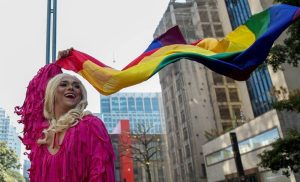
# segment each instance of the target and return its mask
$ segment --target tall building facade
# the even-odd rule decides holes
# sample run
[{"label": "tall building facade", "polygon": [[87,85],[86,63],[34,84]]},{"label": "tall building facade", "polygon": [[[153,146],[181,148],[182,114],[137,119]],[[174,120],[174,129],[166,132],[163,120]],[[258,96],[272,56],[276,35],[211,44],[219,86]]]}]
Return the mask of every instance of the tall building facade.
[{"label": "tall building facade", "polygon": [[[255,71],[247,82],[247,85],[255,118],[243,125],[238,127],[231,131],[236,133],[240,152],[245,174],[249,181],[278,181],[287,182],[300,180],[300,174],[293,174],[288,178],[279,173],[273,173],[269,169],[265,169],[257,166],[260,161],[259,155],[265,150],[272,150],[270,144],[279,138],[284,138],[288,130],[292,128],[300,131],[300,126],[299,122],[300,118],[298,113],[282,111],[270,110],[270,105],[273,100],[270,93],[272,88],[276,90],[284,89],[287,95],[292,91],[296,89],[300,89],[300,83],[295,81],[298,76],[300,71],[300,67],[293,67],[287,64],[282,65],[283,70],[279,70],[275,73],[270,66],[265,66],[259,70]],[[235,166],[229,134],[225,133],[212,141],[208,142],[203,146],[203,150],[206,160],[206,165],[208,173],[208,181],[233,181],[238,180],[237,170]],[[258,13],[272,5],[273,1],[265,0],[223,0],[218,2],[219,12],[221,12],[223,25],[228,32],[245,21],[245,18],[251,14]],[[275,43],[281,43],[286,35],[284,34],[279,37]],[[278,99],[283,99],[279,97]]]},{"label": "tall building facade", "polygon": [[151,129],[149,134],[160,134],[165,133],[164,130],[164,117],[162,103],[161,93],[120,93],[122,92],[107,96],[100,96],[100,102],[101,110],[99,114],[97,114],[103,121],[109,133],[113,133],[113,129],[117,126],[118,122],[123,119],[128,119],[130,122],[130,126],[131,130],[134,130],[138,124],[143,124],[150,127]]},{"label": "tall building facade", "polygon": [[[121,120],[125,121],[128,120],[129,122],[128,130],[133,133],[139,133],[138,128],[139,124],[144,125],[146,129],[150,129],[146,136],[159,138],[160,151],[156,154],[161,157],[151,158],[150,166],[151,174],[153,181],[169,181],[168,165],[166,165],[166,159],[165,155],[166,151],[165,146],[165,123],[161,93],[146,93],[141,92],[139,93],[124,93],[120,92],[109,96],[100,96],[100,113],[95,113],[98,117],[102,119],[111,137],[116,156],[115,165],[115,171],[116,181],[123,181],[122,177],[124,172],[124,163],[121,150],[119,146],[120,141],[118,136],[122,135],[120,132]],[[134,167],[132,172],[134,176],[134,181],[145,181],[147,177],[147,174],[144,167],[138,162],[134,161]],[[134,145],[139,148],[142,145],[134,141]]]},{"label": "tall building facade", "polygon": [[2,141],[6,142],[9,148],[15,151],[15,152],[19,159],[20,159],[21,155],[21,144],[20,139],[19,139],[17,134],[16,127],[15,127],[11,124],[10,119],[6,114],[4,109],[0,108],[0,141]]},{"label": "tall building facade", "polygon": [[[250,78],[246,81],[250,98],[253,111],[255,117],[260,115],[272,109],[272,105],[274,101],[274,97],[271,96],[272,87],[272,83],[270,75],[267,66],[263,64],[263,66],[256,70],[252,73]],[[254,3],[247,0],[238,0],[240,1],[232,0],[226,0],[225,2],[232,28],[233,29],[237,28],[237,27],[246,22],[246,21],[252,14],[249,3]]]},{"label": "tall building facade", "polygon": [[28,171],[30,168],[31,163],[30,162],[28,159],[25,159],[23,165],[23,177],[25,178],[25,182],[29,182],[29,171]]},{"label": "tall building facade", "polygon": [[[245,82],[238,82],[211,71],[202,65],[191,61],[181,61],[170,65],[161,70],[159,74],[162,91],[165,113],[167,137],[168,145],[170,170],[172,181],[206,181],[205,163],[201,146],[207,142],[207,133],[214,134],[219,134],[239,124],[244,120],[253,118],[253,114]],[[163,33],[168,29],[176,25],[178,25],[186,40],[190,43],[198,39],[209,37],[222,37],[225,35],[223,23],[220,14],[217,0],[197,0],[183,2],[171,1],[158,26],[154,34],[155,37]]]}]

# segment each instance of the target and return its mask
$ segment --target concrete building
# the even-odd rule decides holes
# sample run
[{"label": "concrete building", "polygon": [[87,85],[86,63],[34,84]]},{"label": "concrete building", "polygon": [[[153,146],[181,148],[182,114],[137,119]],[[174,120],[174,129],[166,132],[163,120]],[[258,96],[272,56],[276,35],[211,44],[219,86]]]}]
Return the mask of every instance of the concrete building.
[{"label": "concrete building", "polygon": [[[275,73],[271,67],[265,65],[261,67],[261,69],[254,71],[250,78],[246,81],[252,107],[253,111],[255,117],[260,115],[272,109],[272,104],[276,99],[272,93],[275,90],[280,90],[281,88],[287,91],[287,97],[289,92],[300,88],[300,83],[294,81],[300,71],[300,67],[293,67],[287,64],[283,64],[282,67],[284,71],[279,70]],[[226,33],[230,32],[238,26],[242,24],[252,15],[260,12],[266,9],[272,5],[273,1],[265,0],[241,0],[237,1],[233,0],[218,1],[218,6],[219,10],[222,14],[222,22],[224,29]],[[274,43],[281,43],[286,35],[284,34],[278,38],[278,40]]]},{"label": "concrete building", "polygon": [[[270,144],[279,138],[283,138],[286,134],[287,129],[292,128],[296,129],[300,132],[300,114],[289,112],[279,112],[275,110],[272,110],[263,114],[251,121],[246,123],[230,132],[235,132],[237,135],[240,153],[243,166],[246,175],[251,182],[265,182],[269,181],[280,182],[294,182],[300,180],[300,175],[296,175],[292,174],[290,178],[283,176],[280,172],[275,174],[268,170],[260,168],[257,165],[260,161],[257,155],[261,153],[262,151],[271,149]],[[234,181],[237,177],[237,172],[232,150],[229,132],[209,142],[203,145],[203,153],[206,159],[207,173],[207,178],[209,182]]]},{"label": "concrete building", "polygon": [[[162,87],[162,91],[165,113],[169,158],[170,172],[172,181],[206,181],[206,175],[205,164],[201,145],[207,142],[206,133],[219,134],[239,124],[244,120],[253,118],[253,114],[245,82],[237,82],[227,77],[222,76],[211,71],[201,64],[186,60],[182,60],[166,67],[159,72],[160,82]],[[190,43],[198,39],[209,37],[221,37],[225,36],[224,25],[230,23],[228,18],[224,23],[223,18],[220,14],[219,1],[213,0],[197,0],[182,2],[171,1],[156,30],[154,36],[156,37],[175,25],[179,26],[186,40]]]},{"label": "concrete building", "polygon": [[15,127],[11,124],[9,116],[7,116],[4,109],[0,108],[0,141],[3,141],[7,143],[8,147],[15,151],[15,152],[19,159],[20,159],[21,155],[21,143],[16,130],[16,127]]},{"label": "concrete building", "polygon": [[[294,81],[300,71],[299,67],[295,68],[284,63],[283,70],[279,70],[275,73],[270,66],[264,66],[261,70],[255,71],[247,82],[247,85],[254,114],[256,118],[253,120],[231,131],[236,133],[238,138],[242,161],[244,166],[245,174],[253,181],[300,181],[299,175],[292,175],[290,179],[285,177],[280,174],[274,174],[270,171],[266,169],[257,168],[259,161],[257,155],[266,149],[270,149],[270,144],[278,138],[284,138],[287,128],[299,129],[299,114],[288,112],[278,112],[272,109],[271,104],[276,99],[288,98],[289,93],[296,89],[300,89],[300,83]],[[232,154],[231,145],[228,132],[227,133],[207,143],[203,147],[203,151],[205,156],[208,175],[208,181],[231,181],[235,179],[237,174]],[[218,2],[220,10],[223,10],[222,15],[224,26],[229,31],[245,21],[243,18],[262,11],[272,5],[272,1],[264,0],[242,0],[240,1],[227,0]],[[277,98],[273,98],[272,91],[277,90],[284,90],[286,93]],[[275,42],[280,44],[286,35],[284,34]],[[226,19],[231,21],[226,23]]]}]

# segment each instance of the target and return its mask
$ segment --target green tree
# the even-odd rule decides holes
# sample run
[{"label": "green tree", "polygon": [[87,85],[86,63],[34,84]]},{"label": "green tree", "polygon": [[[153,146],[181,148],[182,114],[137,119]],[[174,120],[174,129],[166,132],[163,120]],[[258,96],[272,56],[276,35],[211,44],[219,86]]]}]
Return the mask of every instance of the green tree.
[{"label": "green tree", "polygon": [[[281,65],[284,63],[287,63],[292,65],[296,67],[298,66],[298,62],[300,59],[300,22],[298,19],[298,21],[291,25],[287,30],[287,36],[285,40],[284,40],[282,44],[278,44],[274,46],[273,47],[270,52],[267,62],[272,66],[274,71],[277,71],[278,69],[282,69]],[[282,3],[300,7],[300,1],[298,0],[276,0],[273,2],[278,3]]]},{"label": "green tree", "polygon": [[261,157],[261,161],[258,165],[264,168],[270,168],[273,172],[277,172],[281,169],[282,170],[282,174],[288,177],[290,175],[290,171],[294,172],[295,173],[299,172],[300,168],[300,133],[294,130],[289,130],[287,133],[286,137],[284,139],[280,138],[275,142],[271,144],[272,148],[272,150],[266,150],[257,156]]},{"label": "green tree", "polygon": [[[294,90],[294,91],[290,93],[290,95],[286,98],[282,100],[275,102],[273,105],[274,108],[281,111],[283,110],[292,111],[300,113],[300,90]],[[282,92],[280,90],[276,90],[277,94],[281,94]],[[277,98],[279,97],[281,96],[277,96]]]},{"label": "green tree", "polygon": [[25,178],[18,172],[13,170],[10,170],[6,173],[12,178],[14,179],[11,181],[16,182],[25,182]]},{"label": "green tree", "polygon": [[[287,32],[287,36],[283,42],[284,43],[280,44],[274,45],[270,52],[267,62],[271,65],[274,71],[276,71],[279,69],[283,69],[281,65],[285,63],[291,64],[295,67],[299,66],[298,65],[298,61],[300,60],[300,22],[299,20],[288,27]],[[300,96],[299,91],[298,93],[289,95],[289,98],[285,99],[274,104],[274,108],[278,109],[279,110],[284,110],[300,112]],[[300,1],[298,0],[274,0],[275,3],[282,3],[291,5],[300,7]]]},{"label": "green tree", "polygon": [[20,163],[19,165],[17,156],[14,151],[10,149],[7,147],[5,142],[0,142],[0,181],[7,182],[18,180],[13,176],[16,176],[14,172],[11,170],[15,169],[19,169],[20,167]]}]

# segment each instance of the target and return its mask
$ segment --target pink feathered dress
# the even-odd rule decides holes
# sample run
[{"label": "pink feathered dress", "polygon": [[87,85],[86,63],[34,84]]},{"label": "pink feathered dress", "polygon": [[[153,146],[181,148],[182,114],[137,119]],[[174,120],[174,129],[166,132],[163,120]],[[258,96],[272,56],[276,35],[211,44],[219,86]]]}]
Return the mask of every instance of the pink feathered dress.
[{"label": "pink feathered dress", "polygon": [[42,131],[49,126],[48,121],[44,118],[43,113],[44,98],[46,85],[51,78],[62,72],[58,66],[52,63],[47,65],[40,69],[38,73],[30,82],[27,88],[25,101],[21,107],[16,106],[15,111],[21,118],[18,122],[24,125],[23,136],[20,138],[28,151],[30,151],[28,157],[31,162],[31,167],[29,170],[30,181],[33,182],[114,182],[114,154],[111,141],[103,122],[98,118],[92,115],[85,115],[78,124],[68,129],[65,134],[59,150],[53,156],[48,150],[47,145],[38,145],[37,140],[43,136]]},{"label": "pink feathered dress", "polygon": [[31,182],[110,182],[114,181],[113,151],[111,141],[106,129],[101,120],[94,116],[88,115],[83,118],[77,125],[68,129],[65,134],[59,150],[54,155],[49,152],[46,145],[35,145],[32,149],[30,176]]}]

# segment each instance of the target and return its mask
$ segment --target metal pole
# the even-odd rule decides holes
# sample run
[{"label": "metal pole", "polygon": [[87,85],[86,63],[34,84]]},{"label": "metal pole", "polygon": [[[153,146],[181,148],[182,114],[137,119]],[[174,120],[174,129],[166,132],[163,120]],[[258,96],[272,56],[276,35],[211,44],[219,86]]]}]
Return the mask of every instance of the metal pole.
[{"label": "metal pole", "polygon": [[[47,20],[46,45],[46,64],[48,64],[56,59],[56,32],[57,26],[56,28],[57,20],[57,0],[48,0],[47,7]],[[52,42],[51,40],[52,37]]]},{"label": "metal pole", "polygon": [[46,38],[46,64],[49,64],[50,63],[50,59],[48,58],[50,58],[49,54],[50,56],[50,40],[51,30],[50,32],[51,24],[51,0],[48,0],[47,9],[47,23]]},{"label": "metal pole", "polygon": [[236,166],[239,179],[240,182],[245,182],[246,180],[243,167],[240,154],[238,146],[238,142],[237,140],[236,133],[234,132],[230,132],[230,137],[232,145],[232,148],[234,156]]},{"label": "metal pole", "polygon": [[52,33],[53,33],[52,37],[53,35],[52,40],[52,61],[53,63],[56,59],[56,33],[57,25],[56,27],[57,23],[57,0],[53,0],[53,26]]}]

